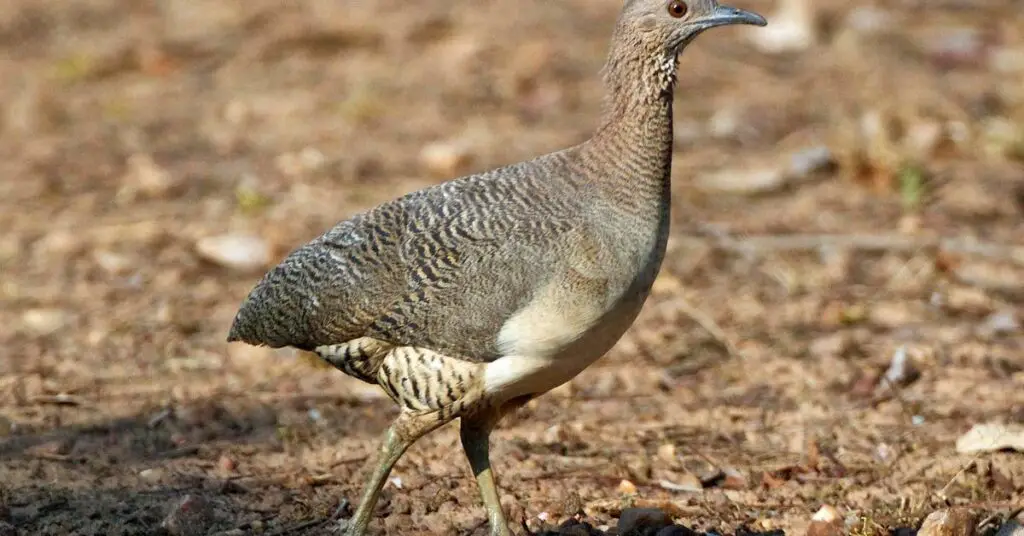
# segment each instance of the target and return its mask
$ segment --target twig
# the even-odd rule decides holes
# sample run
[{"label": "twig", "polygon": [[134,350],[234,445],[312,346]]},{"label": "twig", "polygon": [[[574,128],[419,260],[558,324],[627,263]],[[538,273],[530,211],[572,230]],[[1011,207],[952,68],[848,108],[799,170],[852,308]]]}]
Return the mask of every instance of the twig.
[{"label": "twig", "polygon": [[974,255],[1013,262],[1024,266],[1024,245],[1012,245],[977,241],[972,239],[962,238],[912,236],[894,234],[795,234],[786,235],[746,236],[742,238],[723,236],[716,237],[692,235],[682,237],[678,240],[709,245],[716,248],[741,252],[778,251],[802,251],[818,249],[824,247],[838,247],[872,251],[912,251],[924,249],[937,249],[959,254]]},{"label": "twig", "polygon": [[358,455],[360,456],[355,456],[336,461],[332,463],[329,469],[334,469],[343,465],[346,465],[354,463],[362,462],[368,459],[370,457],[367,455]]},{"label": "twig", "polygon": [[151,417],[147,423],[148,428],[152,429],[159,425],[162,422],[172,415],[173,411],[169,408],[164,409],[152,417]]},{"label": "twig", "polygon": [[81,401],[65,393],[61,393],[59,394],[50,396],[48,395],[38,396],[33,399],[34,403],[62,406],[78,407],[82,405]]},{"label": "twig", "polygon": [[732,358],[741,357],[741,355],[736,347],[727,336],[724,331],[715,321],[702,311],[693,306],[686,300],[682,298],[678,298],[676,304],[682,312],[699,325],[713,337]]},{"label": "twig", "polygon": [[158,455],[159,457],[171,459],[172,458],[177,458],[191,456],[196,454],[200,451],[199,446],[191,445],[163,452]]},{"label": "twig", "polygon": [[333,513],[327,518],[306,521],[289,527],[285,527],[267,535],[270,536],[281,536],[297,532],[303,532],[309,529],[318,527],[336,521],[341,518],[349,504],[347,499],[343,499]]},{"label": "twig", "polygon": [[975,465],[980,458],[981,454],[979,453],[972,458],[971,460],[961,467],[959,471],[951,478],[943,488],[936,492],[936,496],[944,502],[948,504],[949,503],[949,499],[946,494],[948,490],[966,471],[975,466]]}]

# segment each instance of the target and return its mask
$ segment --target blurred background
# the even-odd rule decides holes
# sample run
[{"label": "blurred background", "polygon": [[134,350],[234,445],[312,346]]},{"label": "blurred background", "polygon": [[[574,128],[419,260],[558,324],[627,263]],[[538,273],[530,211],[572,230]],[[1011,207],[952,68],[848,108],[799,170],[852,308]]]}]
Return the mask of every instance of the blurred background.
[{"label": "blurred background", "polygon": [[[74,0],[8,0],[0,6],[0,520],[28,534],[150,534],[163,522],[174,530],[178,500],[201,501],[202,529],[260,532],[330,515],[342,498],[356,499],[358,472],[395,410],[382,393],[298,354],[224,343],[238,304],[267,268],[341,219],[409,191],[584,141],[596,124],[602,95],[599,73],[621,0],[288,0]],[[625,503],[664,505],[695,528],[730,533],[740,526],[801,532],[820,505],[833,505],[865,535],[914,524],[938,505],[957,504],[996,514],[1022,502],[1024,470],[1024,368],[1024,6],[1016,0],[732,0],[769,18],[769,27],[716,29],[699,38],[684,54],[676,93],[673,238],[655,293],[635,325],[612,353],[569,384],[525,407],[495,434],[493,453],[510,517],[535,529],[583,511],[595,525],[612,523]],[[398,465],[379,508],[387,534],[486,534],[469,468],[451,457],[458,435],[450,426],[420,441]],[[971,428],[984,423],[1002,443],[971,444]]]}]

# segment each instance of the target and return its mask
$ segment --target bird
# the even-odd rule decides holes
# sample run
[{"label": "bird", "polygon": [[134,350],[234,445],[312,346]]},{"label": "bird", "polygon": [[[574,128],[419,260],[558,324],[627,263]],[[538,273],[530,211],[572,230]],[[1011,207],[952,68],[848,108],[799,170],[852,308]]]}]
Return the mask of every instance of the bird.
[{"label": "bird", "polygon": [[490,434],[503,416],[573,378],[607,352],[631,326],[648,296],[663,261],[670,228],[673,102],[681,52],[704,30],[727,25],[767,25],[762,15],[706,0],[625,0],[614,27],[602,73],[605,97],[599,123],[588,139],[568,148],[492,170],[455,178],[396,198],[347,218],[287,255],[255,284],[237,311],[226,340],[275,348],[290,347],[311,352],[347,375],[380,387],[400,408],[368,466],[369,476],[345,534],[365,535],[381,490],[396,462],[417,439],[458,418],[460,440],[486,511],[491,536],[511,535],[490,466]]}]

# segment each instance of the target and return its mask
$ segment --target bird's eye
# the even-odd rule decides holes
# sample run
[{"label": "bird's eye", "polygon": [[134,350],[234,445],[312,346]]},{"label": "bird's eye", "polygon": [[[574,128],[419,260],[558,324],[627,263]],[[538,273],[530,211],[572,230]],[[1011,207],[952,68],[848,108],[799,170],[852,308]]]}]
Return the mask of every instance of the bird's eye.
[{"label": "bird's eye", "polygon": [[680,0],[674,0],[668,4],[668,11],[671,16],[675,18],[681,18],[687,14],[688,10],[688,6],[684,1]]}]

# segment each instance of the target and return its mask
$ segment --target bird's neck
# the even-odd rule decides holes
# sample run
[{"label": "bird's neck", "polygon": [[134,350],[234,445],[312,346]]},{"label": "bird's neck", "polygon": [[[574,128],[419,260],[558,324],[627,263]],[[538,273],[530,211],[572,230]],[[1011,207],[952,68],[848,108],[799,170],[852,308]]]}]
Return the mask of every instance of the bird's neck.
[{"label": "bird's neck", "polygon": [[677,63],[676,57],[646,46],[640,41],[619,38],[614,40],[603,75],[606,89],[605,108],[600,125],[591,140],[585,145],[588,158],[601,165],[601,189],[613,204],[626,211],[658,218],[667,217],[664,212],[668,210],[673,136],[672,121],[672,103]]}]

